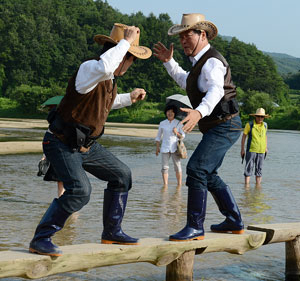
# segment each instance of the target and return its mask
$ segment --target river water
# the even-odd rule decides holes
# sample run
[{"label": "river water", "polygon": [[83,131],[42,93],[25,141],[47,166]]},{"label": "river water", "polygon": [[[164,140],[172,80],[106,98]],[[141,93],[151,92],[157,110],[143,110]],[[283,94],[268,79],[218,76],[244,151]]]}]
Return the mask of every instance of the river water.
[{"label": "river water", "polygon": [[[299,222],[300,208],[299,200],[300,182],[299,168],[300,148],[300,132],[268,130],[269,151],[263,167],[263,179],[261,188],[256,188],[253,176],[249,188],[244,188],[243,167],[240,156],[240,139],[228,152],[219,171],[222,178],[231,188],[241,211],[245,225],[269,223]],[[133,179],[133,187],[129,194],[127,207],[122,226],[124,231],[134,237],[159,237],[164,238],[178,231],[186,224],[186,213],[187,188],[183,186],[180,190],[176,190],[176,181],[172,163],[168,190],[163,190],[160,169],[161,158],[155,156],[155,147],[153,139],[133,137],[103,136],[100,142],[108,148],[132,169]],[[0,155],[0,251],[27,249],[37,224],[48,206],[56,195],[57,189],[55,183],[43,182],[42,178],[36,176],[40,154],[28,154],[24,155]],[[226,253],[211,253],[196,256],[194,266],[194,280],[244,280],[248,281],[265,280],[284,280],[285,262],[285,250],[284,243],[263,246],[255,251],[246,252],[243,256]],[[103,191],[107,185],[90,175],[93,190],[91,200],[66,227],[55,235],[54,242],[60,245],[100,242],[102,227],[102,213]],[[165,280],[165,267],[159,267],[146,263],[139,263],[93,269],[87,272],[74,272],[47,277],[39,280],[68,280],[72,281],[83,280],[137,280],[142,281]],[[209,194],[205,227],[208,232],[211,223],[217,223],[223,220],[211,195]],[[187,136],[185,142],[190,154],[201,138],[201,134],[194,133]],[[182,164],[184,172],[188,160],[183,160]],[[2,280],[24,280],[21,278],[8,278]]]}]

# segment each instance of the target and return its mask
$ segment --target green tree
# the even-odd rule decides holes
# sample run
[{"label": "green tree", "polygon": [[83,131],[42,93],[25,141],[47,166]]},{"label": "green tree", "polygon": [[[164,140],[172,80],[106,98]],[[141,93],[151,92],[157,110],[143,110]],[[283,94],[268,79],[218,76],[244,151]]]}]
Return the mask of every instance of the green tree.
[{"label": "green tree", "polygon": [[35,113],[42,103],[44,102],[51,97],[55,96],[56,95],[62,95],[62,89],[57,86],[53,86],[52,88],[47,88],[39,86],[35,86],[25,85],[23,84],[11,90],[9,94],[9,98],[18,102],[21,111],[26,112]]},{"label": "green tree", "polygon": [[273,112],[274,108],[274,104],[269,94],[267,93],[259,92],[250,90],[245,92],[244,91],[241,101],[241,109],[243,113],[247,115],[256,111],[256,109],[261,107],[265,109],[266,111],[267,112],[271,114]]},{"label": "green tree", "polygon": [[287,75],[284,80],[289,86],[291,89],[300,90],[300,71],[299,69],[298,73],[292,74]]},{"label": "green tree", "polygon": [[[140,11],[129,15],[121,13],[110,6],[106,1],[98,0],[51,0],[30,0],[26,1],[14,0],[2,0],[0,7],[0,96],[18,99],[13,93],[20,93],[20,89],[26,85],[32,90],[37,91],[34,86],[53,90],[54,84],[60,89],[66,87],[68,79],[77,69],[82,61],[100,53],[101,47],[93,41],[94,35],[99,34],[109,34],[114,23],[119,22],[131,25],[137,25],[141,30],[140,44],[147,46],[152,49],[154,44],[159,41],[168,46],[172,43],[174,44],[174,59],[188,72],[192,64],[183,52],[178,36],[168,36],[167,31],[173,24],[168,14],[164,13],[157,17],[153,14],[146,16]],[[269,94],[269,99],[283,106],[290,104],[288,87],[278,73],[271,57],[265,55],[252,44],[246,44],[233,37],[232,41],[223,40],[219,35],[211,43],[226,59],[230,65],[233,79],[239,90],[238,98],[246,105],[247,99],[239,98],[240,93],[247,95],[253,91],[265,97],[263,93]],[[118,80],[119,90],[128,91],[135,87],[143,87],[148,92],[147,101],[164,103],[167,96],[178,93],[185,93],[170,77],[161,62],[154,57],[147,60],[137,60],[124,77]],[[289,84],[299,81],[299,76],[290,77]],[[37,100],[36,105],[40,102],[38,95]]]}]

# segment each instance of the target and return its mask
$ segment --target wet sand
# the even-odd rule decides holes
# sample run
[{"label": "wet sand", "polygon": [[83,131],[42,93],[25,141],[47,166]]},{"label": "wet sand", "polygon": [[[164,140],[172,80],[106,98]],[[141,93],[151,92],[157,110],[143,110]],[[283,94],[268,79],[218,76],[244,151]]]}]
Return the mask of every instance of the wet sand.
[{"label": "wet sand", "polygon": [[[122,123],[106,123],[105,130],[105,135],[112,135],[129,136],[140,137],[155,138],[158,130],[158,125],[146,124]],[[9,141],[7,142],[0,142],[0,155],[7,154],[32,153],[42,153],[42,146],[41,141]],[[0,118],[0,128],[38,129],[47,129],[48,125],[47,120],[31,119],[22,119]]]}]

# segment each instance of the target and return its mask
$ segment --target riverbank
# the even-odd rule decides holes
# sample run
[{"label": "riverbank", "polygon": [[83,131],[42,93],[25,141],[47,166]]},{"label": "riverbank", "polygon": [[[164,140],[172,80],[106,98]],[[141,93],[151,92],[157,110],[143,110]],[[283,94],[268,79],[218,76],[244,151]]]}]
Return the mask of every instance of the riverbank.
[{"label": "riverbank", "polygon": [[[122,123],[106,123],[105,130],[105,135],[109,135],[130,136],[138,137],[155,138],[157,133],[158,125],[148,124]],[[42,146],[41,141],[2,141],[0,144],[0,155],[7,154],[34,153],[42,153]],[[0,118],[0,128],[7,129],[42,129],[46,130],[48,126],[47,120],[33,119],[24,119]]]}]

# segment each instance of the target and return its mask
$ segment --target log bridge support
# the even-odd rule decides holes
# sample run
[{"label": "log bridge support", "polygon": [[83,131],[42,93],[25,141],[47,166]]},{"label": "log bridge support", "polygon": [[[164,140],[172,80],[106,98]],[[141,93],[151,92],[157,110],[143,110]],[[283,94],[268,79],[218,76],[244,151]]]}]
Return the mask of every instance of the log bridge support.
[{"label": "log bridge support", "polygon": [[300,280],[300,223],[285,223],[279,224],[250,225],[243,235],[226,234],[207,232],[204,240],[199,241],[181,242],[172,242],[165,239],[153,238],[147,238],[141,239],[140,244],[136,246],[116,245],[94,244],[86,244],[63,246],[61,248],[64,254],[60,257],[53,257],[31,254],[27,250],[21,251],[0,251],[0,278],[9,277],[20,277],[34,279],[65,272],[78,271],[86,271],[93,268],[113,265],[143,262],[147,262],[157,266],[166,266],[166,281],[189,281],[193,280],[193,272],[194,256],[198,254],[203,254],[213,252],[226,252],[234,254],[242,254],[250,250],[254,250],[264,245],[282,242],[286,242],[286,280],[291,281]]}]

